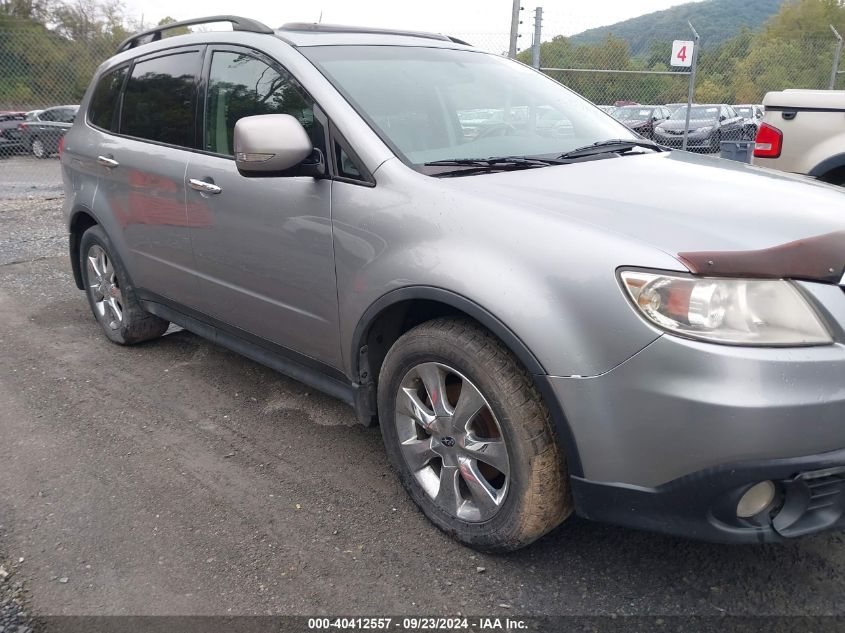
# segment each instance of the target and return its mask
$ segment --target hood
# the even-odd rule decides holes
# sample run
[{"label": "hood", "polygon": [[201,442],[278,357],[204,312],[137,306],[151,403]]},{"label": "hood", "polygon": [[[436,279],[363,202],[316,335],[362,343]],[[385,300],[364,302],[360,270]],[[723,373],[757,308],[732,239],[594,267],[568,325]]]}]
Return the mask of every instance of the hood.
[{"label": "hood", "polygon": [[[442,181],[490,201],[491,206],[506,204],[583,223],[651,245],[683,262],[693,272],[725,275],[778,276],[839,282],[845,272],[845,189],[732,161],[710,158],[679,152],[634,155],[529,170],[453,178]],[[620,265],[638,265],[636,261],[619,261]]]},{"label": "hood", "polygon": [[[692,131],[702,127],[711,127],[717,125],[717,121],[713,119],[690,119],[690,130]],[[677,130],[683,131],[686,124],[685,120],[670,120],[665,121],[658,126],[664,129],[676,131]]]},{"label": "hood", "polygon": [[630,129],[636,129],[647,126],[651,122],[647,120],[631,120],[629,121],[620,121]]}]

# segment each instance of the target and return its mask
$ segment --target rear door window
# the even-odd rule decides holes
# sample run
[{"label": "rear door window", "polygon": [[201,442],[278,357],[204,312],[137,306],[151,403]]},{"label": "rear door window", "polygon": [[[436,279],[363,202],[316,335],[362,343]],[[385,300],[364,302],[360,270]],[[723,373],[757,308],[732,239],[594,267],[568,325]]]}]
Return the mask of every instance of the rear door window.
[{"label": "rear door window", "polygon": [[88,117],[91,124],[108,131],[116,132],[118,128],[119,103],[121,91],[129,67],[123,67],[105,74],[99,81],[96,87],[89,106]]},{"label": "rear door window", "polygon": [[201,57],[198,51],[186,51],[136,62],[125,89],[120,128],[122,134],[156,142],[185,147],[194,147],[195,115],[197,92],[197,77],[201,69]]}]

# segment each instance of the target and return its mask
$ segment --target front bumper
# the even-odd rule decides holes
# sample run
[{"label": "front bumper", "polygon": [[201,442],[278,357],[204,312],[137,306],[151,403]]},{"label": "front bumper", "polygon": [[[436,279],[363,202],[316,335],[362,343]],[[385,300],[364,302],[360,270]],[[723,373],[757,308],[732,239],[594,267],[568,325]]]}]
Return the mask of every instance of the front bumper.
[{"label": "front bumper", "polygon": [[[663,146],[675,148],[681,148],[683,144],[683,134],[677,135],[661,134],[655,130],[652,137],[654,141]],[[687,148],[690,149],[711,149],[713,145],[712,133],[705,135],[689,134]]]},{"label": "front bumper", "polygon": [[[545,393],[550,394],[571,439],[567,453],[576,455],[571,468],[577,510],[586,517],[671,533],[716,540],[760,541],[841,527],[845,488],[841,488],[842,473],[828,472],[836,503],[820,510],[817,518],[800,518],[813,509],[795,510],[799,499],[812,500],[810,480],[816,481],[815,471],[845,467],[845,291],[836,286],[801,281],[800,286],[815,302],[832,328],[835,344],[800,348],[755,348],[708,344],[665,334],[608,373],[590,377],[547,377]],[[786,510],[802,515],[788,525],[786,513],[760,526],[736,522],[736,500],[753,484],[766,480],[776,481]]]},{"label": "front bumper", "polygon": [[[805,457],[736,463],[700,471],[654,488],[648,488],[596,482],[577,477],[571,477],[573,494],[578,514],[584,518],[679,536],[719,542],[738,543],[754,543],[773,542],[830,530],[845,530],[845,450]],[[742,494],[755,484],[765,480],[774,481],[777,490],[775,502],[759,516],[748,519],[737,518],[736,508]]]}]

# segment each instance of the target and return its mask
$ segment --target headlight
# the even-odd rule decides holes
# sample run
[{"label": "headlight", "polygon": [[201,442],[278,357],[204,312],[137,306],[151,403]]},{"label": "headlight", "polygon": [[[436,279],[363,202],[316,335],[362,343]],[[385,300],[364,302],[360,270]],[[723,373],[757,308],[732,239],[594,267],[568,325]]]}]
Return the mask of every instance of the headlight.
[{"label": "headlight", "polygon": [[702,278],[673,273],[656,273],[624,270],[620,275],[622,285],[636,307],[650,322],[668,331],[685,337],[726,344],[753,346],[798,346],[832,344],[831,336],[815,311],[792,283],[782,280],[733,279],[723,278]]}]

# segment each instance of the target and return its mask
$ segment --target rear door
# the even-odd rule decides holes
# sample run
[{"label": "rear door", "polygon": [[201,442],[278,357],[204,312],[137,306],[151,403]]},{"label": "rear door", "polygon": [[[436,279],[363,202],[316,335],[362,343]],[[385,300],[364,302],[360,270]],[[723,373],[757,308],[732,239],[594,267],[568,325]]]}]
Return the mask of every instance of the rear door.
[{"label": "rear door", "polygon": [[120,251],[136,286],[184,305],[196,305],[198,296],[185,202],[186,191],[184,179],[190,153],[196,146],[195,131],[198,79],[201,71],[204,47],[186,47],[162,51],[137,59],[127,71],[120,107],[112,130],[89,121],[100,133],[96,152],[100,181],[95,203],[98,212],[107,214],[116,225],[112,239],[120,240]]},{"label": "rear door", "polygon": [[311,177],[243,177],[237,170],[233,155],[233,130],[238,118],[260,114],[288,114],[297,118],[308,132],[315,147],[325,152],[326,125],[324,116],[301,84],[278,62],[254,50],[231,46],[209,47],[204,74],[206,85],[203,107],[202,153],[190,155],[186,181],[214,185],[217,194],[189,188],[187,209],[192,243],[203,293],[202,311],[225,323],[323,363],[340,367],[337,301],[331,219],[331,180]]}]

